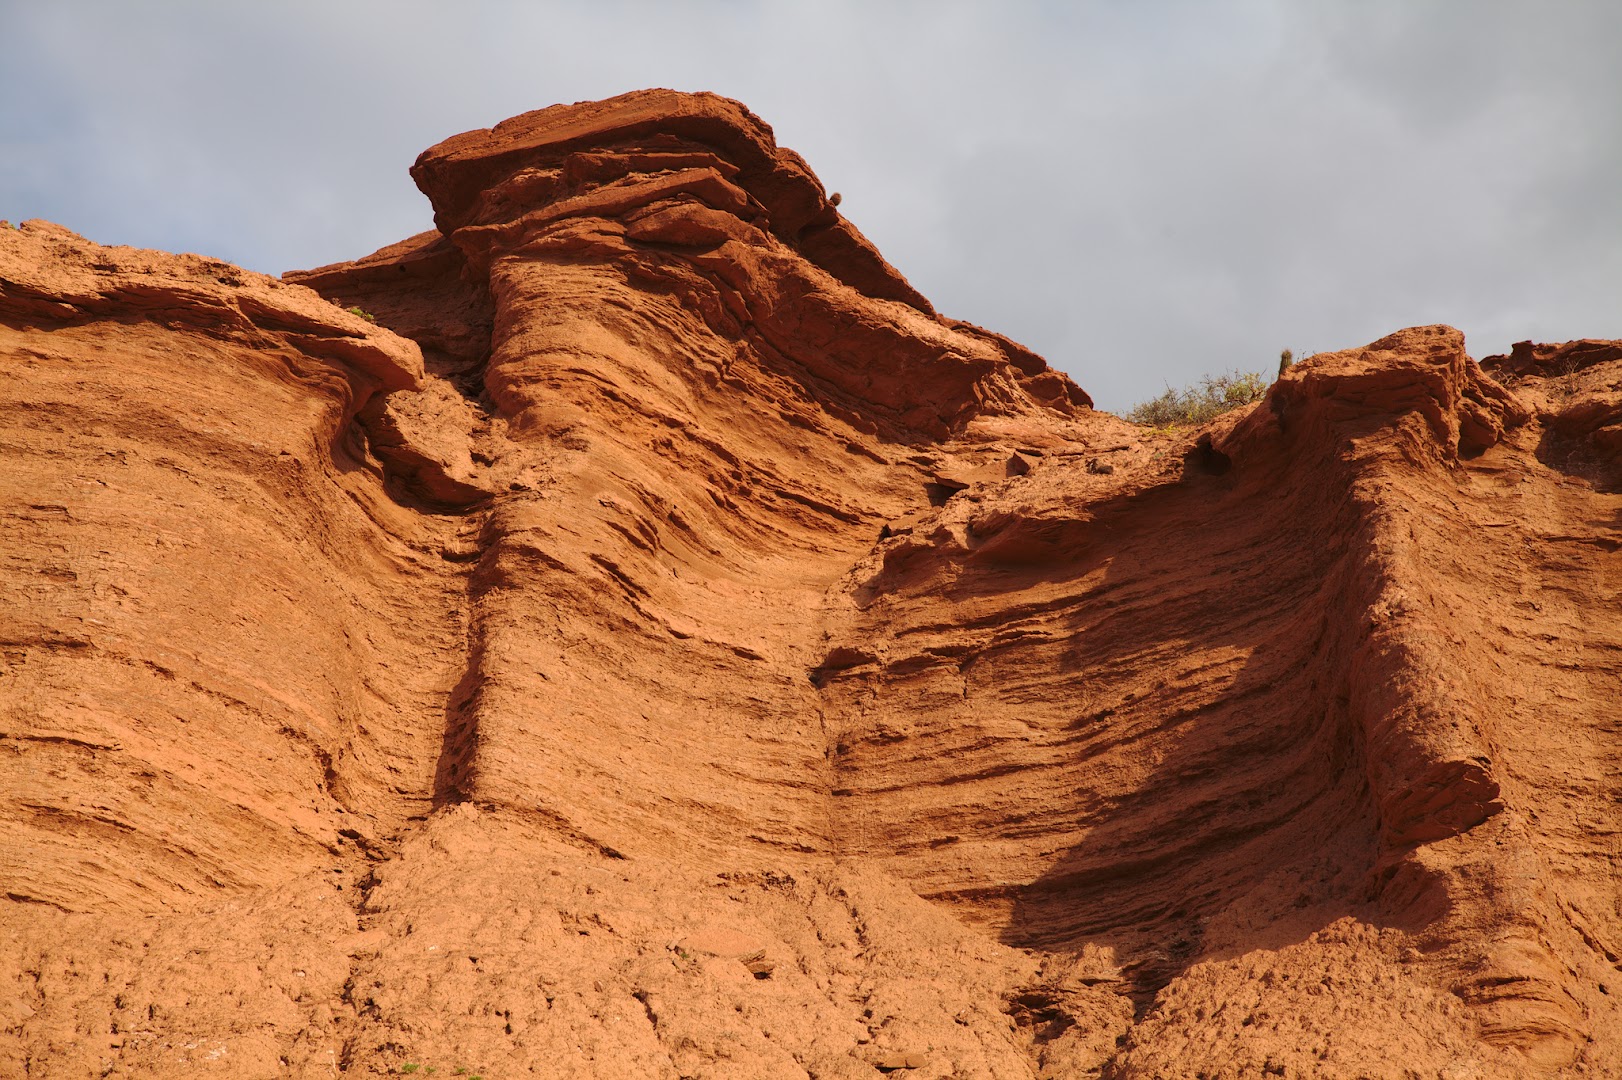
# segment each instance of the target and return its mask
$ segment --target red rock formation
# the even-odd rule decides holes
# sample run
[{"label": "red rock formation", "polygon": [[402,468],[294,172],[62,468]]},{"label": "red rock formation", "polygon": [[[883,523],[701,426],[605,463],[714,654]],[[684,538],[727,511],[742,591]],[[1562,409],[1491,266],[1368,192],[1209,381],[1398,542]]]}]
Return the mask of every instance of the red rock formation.
[{"label": "red rock formation", "polygon": [[1428,326],[1296,365],[1259,405],[1194,433],[1151,433],[1092,410],[1084,392],[1007,338],[939,316],[833,207],[807,165],[734,101],[656,91],[529,114],[428,150],[414,168],[439,228],[358,261],[272,280],[199,258],[98,247],[43,222],[0,232],[0,436],[8,454],[0,766],[6,772],[0,1069],[5,1075],[383,1075],[416,1066],[499,1075],[813,1076],[1576,1076],[1622,1072],[1616,687],[1622,345],[1528,346],[1476,366],[1457,331]]}]

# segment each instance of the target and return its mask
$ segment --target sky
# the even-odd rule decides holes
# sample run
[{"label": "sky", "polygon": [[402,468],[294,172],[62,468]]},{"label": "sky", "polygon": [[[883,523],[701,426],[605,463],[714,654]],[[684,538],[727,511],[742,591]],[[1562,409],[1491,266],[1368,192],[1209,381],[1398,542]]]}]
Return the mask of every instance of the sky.
[{"label": "sky", "polygon": [[1080,0],[1065,2],[671,0],[661,3],[384,0],[145,0],[0,0],[0,218],[54,220],[99,242],[203,253],[271,274],[357,257],[431,226],[431,211],[406,172],[420,151],[451,135],[537,108],[654,86],[713,91],[744,101],[843,198],[841,209],[942,312],[1002,332],[1037,350],[1113,412],[1210,373],[1275,369],[1281,348],[1301,354],[1358,346],[1406,326],[1444,322],[1460,328],[1478,359],[1524,339],[1622,338],[1622,5],[1612,0]]}]

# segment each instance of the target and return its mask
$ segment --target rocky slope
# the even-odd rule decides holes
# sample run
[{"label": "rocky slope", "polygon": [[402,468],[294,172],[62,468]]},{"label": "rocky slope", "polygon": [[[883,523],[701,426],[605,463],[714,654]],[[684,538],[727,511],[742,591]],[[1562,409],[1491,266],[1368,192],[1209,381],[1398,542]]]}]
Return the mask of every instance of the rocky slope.
[{"label": "rocky slope", "polygon": [[481,1075],[727,1077],[1487,1077],[1622,1075],[1622,721],[1615,688],[1622,665],[1622,344],[1526,345],[1476,365],[1456,330],[1426,326],[1297,365],[1255,407],[1195,432],[1150,432],[1093,410],[1085,393],[1013,341],[937,314],[838,212],[809,168],[746,109],[722,98],[655,91],[528,114],[427,150],[413,169],[437,228],[355,262],[270,279],[202,258],[97,246],[45,222],[0,231],[0,438],[8,497],[0,506],[1,1076]]}]

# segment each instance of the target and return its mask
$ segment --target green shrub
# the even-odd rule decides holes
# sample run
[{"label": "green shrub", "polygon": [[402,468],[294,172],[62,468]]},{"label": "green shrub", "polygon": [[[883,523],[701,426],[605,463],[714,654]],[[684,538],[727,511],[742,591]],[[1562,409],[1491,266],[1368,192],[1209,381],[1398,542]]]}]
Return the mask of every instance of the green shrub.
[{"label": "green shrub", "polygon": [[1127,419],[1135,423],[1156,427],[1198,426],[1223,413],[1261,400],[1270,385],[1265,376],[1258,372],[1232,373],[1203,377],[1196,385],[1177,390],[1168,387],[1165,392],[1152,400],[1140,403],[1127,413]]},{"label": "green shrub", "polygon": [[362,318],[370,322],[376,322],[375,316],[369,313],[358,306],[352,306],[347,309],[350,313]]}]

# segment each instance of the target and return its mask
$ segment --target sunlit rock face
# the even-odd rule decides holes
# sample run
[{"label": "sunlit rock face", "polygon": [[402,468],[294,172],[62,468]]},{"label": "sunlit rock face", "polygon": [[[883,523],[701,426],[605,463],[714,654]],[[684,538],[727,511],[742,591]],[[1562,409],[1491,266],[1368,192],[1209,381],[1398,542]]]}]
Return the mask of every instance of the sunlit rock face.
[{"label": "sunlit rock face", "polygon": [[1622,645],[1622,343],[1527,344],[1477,365],[1450,327],[1424,327],[1296,364],[1257,403],[1196,430],[1153,431],[1093,411],[1086,393],[1014,341],[938,314],[839,212],[809,167],[736,101],[651,91],[527,114],[426,150],[413,169],[437,228],[356,261],[271,279],[206,259],[98,246],[43,221],[0,231],[0,443],[10,497],[0,504],[0,836],[0,1075],[422,1075],[729,1076],[1598,1076],[1622,1073],[1616,686]]}]

